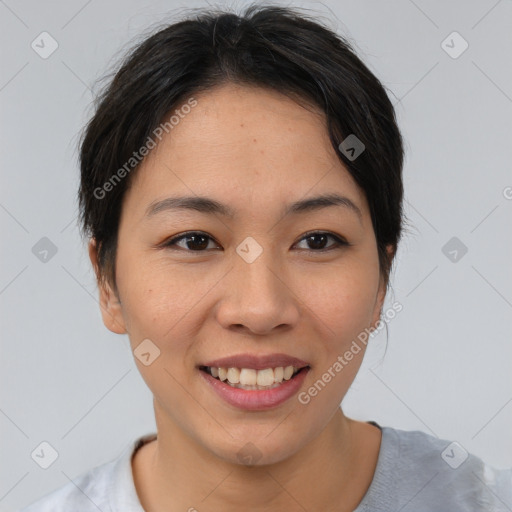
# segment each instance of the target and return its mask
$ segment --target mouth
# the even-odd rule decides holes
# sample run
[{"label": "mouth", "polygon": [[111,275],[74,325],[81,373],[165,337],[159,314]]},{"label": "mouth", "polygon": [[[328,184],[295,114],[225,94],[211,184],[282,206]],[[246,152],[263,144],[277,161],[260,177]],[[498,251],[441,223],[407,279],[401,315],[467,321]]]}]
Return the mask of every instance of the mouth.
[{"label": "mouth", "polygon": [[197,369],[207,389],[211,390],[226,403],[240,410],[253,411],[262,411],[274,408],[284,404],[296,394],[304,384],[307,375],[311,368],[310,363],[283,353],[279,354],[240,354],[203,362]]},{"label": "mouth", "polygon": [[284,383],[297,377],[299,373],[308,371],[311,366],[305,365],[300,367],[290,365],[286,366],[279,366],[274,368],[270,367],[261,369],[251,368],[243,368],[223,366],[200,366],[199,369],[208,374],[215,379],[224,383],[234,388],[251,391],[258,390],[263,391],[273,389],[279,387]]}]

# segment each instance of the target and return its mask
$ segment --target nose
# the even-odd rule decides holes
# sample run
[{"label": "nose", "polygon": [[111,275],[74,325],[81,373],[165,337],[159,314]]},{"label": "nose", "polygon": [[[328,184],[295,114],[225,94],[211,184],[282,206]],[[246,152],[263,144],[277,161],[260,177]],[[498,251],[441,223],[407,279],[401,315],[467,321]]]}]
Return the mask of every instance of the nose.
[{"label": "nose", "polygon": [[272,263],[272,251],[263,251],[261,255],[254,261],[250,263],[237,255],[232,269],[226,277],[222,291],[223,295],[217,307],[217,320],[225,329],[234,330],[250,335],[267,335],[278,329],[282,331],[293,328],[297,323],[300,317],[300,302],[293,290],[293,284],[280,267]]}]

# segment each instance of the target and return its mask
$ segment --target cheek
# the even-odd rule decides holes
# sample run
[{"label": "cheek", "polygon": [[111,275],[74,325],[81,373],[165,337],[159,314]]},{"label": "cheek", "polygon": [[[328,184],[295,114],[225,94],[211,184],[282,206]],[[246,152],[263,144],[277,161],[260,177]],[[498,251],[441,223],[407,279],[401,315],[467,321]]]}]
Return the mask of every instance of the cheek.
[{"label": "cheek", "polygon": [[307,286],[303,286],[301,294],[305,303],[319,326],[324,328],[322,338],[331,340],[339,348],[342,344],[348,343],[371,324],[376,298],[378,283],[378,272],[361,260],[352,264],[347,260],[344,265],[336,269],[331,268],[323,273],[309,274]]},{"label": "cheek", "polygon": [[[129,327],[129,340],[135,362],[142,377],[158,401],[167,402],[169,406],[181,411],[187,406],[181,385],[187,385],[190,375],[187,354],[190,348],[192,338],[184,333],[186,326],[187,313],[190,309],[189,302],[182,289],[176,285],[176,280],[169,280],[157,272],[148,272],[148,266],[144,272],[137,273],[129,272],[123,274],[123,279],[119,281],[119,289],[123,302],[123,314]],[[143,357],[143,353],[149,353],[151,361],[147,365]]]},{"label": "cheek", "polygon": [[355,378],[362,362],[366,347],[359,337],[371,324],[376,292],[376,280],[379,276],[363,265],[360,269],[354,264],[349,272],[347,267],[335,273],[330,272],[331,277],[323,279],[317,275],[314,287],[310,281],[306,304],[314,323],[313,333],[317,359],[305,389],[299,397],[299,401],[311,415],[317,418],[317,428],[325,421],[325,411],[332,412],[343,399]]},{"label": "cheek", "polygon": [[186,273],[177,266],[171,265],[164,258],[156,260],[134,252],[125,251],[118,261],[117,272],[117,282],[123,305],[123,315],[128,326],[133,349],[144,339],[149,338],[162,349],[170,350],[172,356],[183,355],[194,333],[190,332],[192,318],[198,323],[197,315],[200,311],[200,300],[216,282],[211,276]]},{"label": "cheek", "polygon": [[133,250],[122,250],[122,244],[120,244],[116,266],[116,277],[123,308],[123,315],[129,328],[131,343],[137,345],[141,339],[147,338],[156,340],[160,338],[158,335],[161,318],[169,318],[169,313],[173,311],[172,304],[176,302],[176,289],[166,278],[165,274],[156,271],[150,263],[144,257]]}]

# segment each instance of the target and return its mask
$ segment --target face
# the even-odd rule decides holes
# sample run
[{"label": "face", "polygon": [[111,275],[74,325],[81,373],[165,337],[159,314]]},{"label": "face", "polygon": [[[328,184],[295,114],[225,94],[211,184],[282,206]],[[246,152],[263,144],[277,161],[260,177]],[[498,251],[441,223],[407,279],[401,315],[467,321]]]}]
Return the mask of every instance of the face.
[{"label": "face", "polygon": [[[322,113],[298,105],[287,97],[264,89],[226,85],[196,96],[197,105],[176,124],[140,166],[124,199],[119,229],[116,269],[119,302],[107,284],[100,289],[104,322],[113,332],[128,333],[132,349],[150,354],[134,360],[153,395],[158,427],[180,432],[211,454],[236,463],[250,442],[256,445],[260,464],[273,463],[291,457],[321,433],[332,418],[361,365],[365,346],[339,369],[335,364],[362,331],[378,322],[386,287],[380,277],[377,247],[366,198],[337,157],[331,146]],[[243,369],[243,382],[266,384],[265,389],[238,389],[207,373],[205,366]],[[167,199],[188,196],[196,199],[196,208],[178,207]],[[336,194],[344,199],[333,204],[304,202],[319,196]],[[197,198],[209,198],[225,208],[200,205]],[[302,370],[287,380],[287,365]],[[324,383],[313,395],[307,392],[319,379]],[[237,381],[237,370],[228,371],[229,380]]]}]

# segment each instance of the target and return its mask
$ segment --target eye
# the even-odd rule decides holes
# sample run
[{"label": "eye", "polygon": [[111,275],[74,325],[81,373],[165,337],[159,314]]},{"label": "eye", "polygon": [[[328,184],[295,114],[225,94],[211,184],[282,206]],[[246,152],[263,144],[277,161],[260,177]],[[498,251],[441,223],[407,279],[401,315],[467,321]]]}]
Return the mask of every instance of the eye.
[{"label": "eye", "polygon": [[[188,232],[183,234],[164,242],[163,247],[169,247],[173,248],[175,246],[180,247],[183,249],[188,249],[192,252],[204,252],[208,245],[208,240],[213,240],[210,236],[205,233],[199,232]],[[179,242],[184,242],[185,247],[178,245]]]},{"label": "eye", "polygon": [[[168,248],[178,247],[191,252],[204,252],[208,247],[210,241],[214,241],[212,237],[202,232],[197,232],[193,231],[182,234],[165,242],[162,246]],[[343,246],[349,246],[350,244],[338,236],[328,232],[318,231],[313,231],[308,233],[300,239],[300,242],[305,241],[310,246],[305,249],[315,252],[319,252],[331,250]],[[325,245],[329,238],[335,242],[326,248]]]},{"label": "eye", "polygon": [[[320,252],[327,251],[338,248],[342,246],[346,246],[350,245],[350,244],[338,236],[328,232],[318,231],[314,231],[306,234],[300,241],[306,240],[310,247],[305,249],[315,252]],[[326,248],[325,245],[329,238],[334,240],[334,244]]]}]

